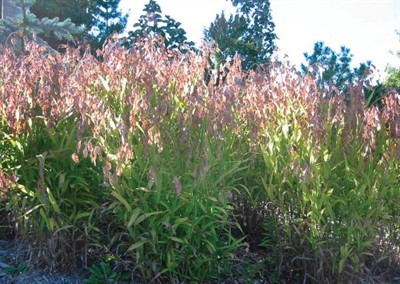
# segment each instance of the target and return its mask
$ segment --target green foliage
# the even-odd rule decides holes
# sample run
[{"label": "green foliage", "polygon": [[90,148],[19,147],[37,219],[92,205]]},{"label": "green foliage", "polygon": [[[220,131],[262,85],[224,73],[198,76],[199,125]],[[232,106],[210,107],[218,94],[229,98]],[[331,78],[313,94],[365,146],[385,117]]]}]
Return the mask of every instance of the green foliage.
[{"label": "green foliage", "polygon": [[256,69],[258,64],[264,64],[270,62],[271,57],[275,49],[274,41],[278,38],[274,32],[275,25],[272,20],[270,5],[269,1],[253,1],[241,0],[239,1],[232,1],[233,5],[237,8],[236,14],[230,16],[227,20],[225,14],[217,15],[216,18],[209,28],[204,31],[205,40],[211,44],[215,43],[219,50],[215,56],[217,60],[216,64],[218,67],[220,62],[232,61],[236,54],[240,56],[243,70]]},{"label": "green foliage", "polygon": [[46,239],[46,242],[41,242],[37,244],[43,252],[37,261],[42,261],[54,268],[63,259],[69,259],[64,265],[69,265],[77,261],[76,256],[84,248],[85,240],[92,238],[97,231],[96,225],[93,220],[103,196],[102,193],[100,172],[88,159],[75,162],[72,157],[76,148],[76,125],[72,117],[67,117],[51,130],[47,129],[46,122],[39,118],[32,126],[31,132],[34,136],[19,137],[19,141],[23,146],[23,159],[20,159],[17,174],[20,178],[15,188],[9,192],[9,202],[6,208],[13,212],[13,216],[18,224],[19,233],[30,238],[34,243],[41,239]]},{"label": "green foliage", "polygon": [[7,127],[7,123],[4,118],[0,118],[0,147],[2,150],[0,156],[0,170],[5,171],[12,171],[16,170],[17,165],[19,156],[20,158],[23,154],[23,148],[15,134],[13,134],[11,130]]},{"label": "green foliage", "polygon": [[[356,274],[362,270],[366,262],[374,258],[372,249],[380,228],[389,228],[395,218],[391,210],[400,194],[397,177],[399,173],[394,161],[390,157],[390,152],[384,131],[375,131],[376,147],[371,155],[365,156],[365,145],[356,139],[349,141],[345,139],[346,131],[343,124],[336,125],[329,120],[323,121],[326,134],[324,142],[318,146],[300,129],[300,110],[293,108],[290,116],[285,115],[279,118],[277,127],[268,129],[266,142],[261,147],[266,167],[262,170],[262,180],[267,197],[267,203],[273,215],[274,225],[268,228],[264,245],[268,244],[269,239],[276,240],[277,235],[280,250],[291,249],[288,253],[292,259],[293,270],[312,271],[313,279],[321,282],[325,279],[349,281],[344,271],[349,268]],[[352,133],[358,136],[364,131],[358,123]],[[331,105],[325,110],[331,112]],[[307,260],[312,258],[313,264]],[[387,235],[388,239],[394,237]]]},{"label": "green foliage", "polygon": [[16,179],[16,172],[20,166],[19,162],[22,158],[24,154],[24,150],[18,138],[9,128],[4,118],[0,117],[0,170],[0,215],[1,221],[0,231],[3,236],[8,236],[13,233],[14,225],[7,221],[7,203],[9,199],[9,192],[15,187]]},{"label": "green foliage", "polygon": [[129,32],[126,42],[127,46],[135,46],[137,42],[148,37],[160,36],[166,48],[171,49],[180,49],[184,50],[195,45],[194,43],[188,40],[186,36],[186,31],[181,26],[181,24],[169,16],[163,16],[160,5],[154,0],[150,0],[143,10],[144,14],[140,16],[138,22],[134,24],[134,30]]},{"label": "green foliage", "polygon": [[[127,15],[118,10],[120,0],[96,1],[53,1],[37,0],[30,10],[41,19],[47,17],[56,17],[62,19],[70,19],[70,21],[77,25],[85,27],[77,36],[80,39],[87,39],[91,43],[93,51],[102,47],[108,37],[112,36],[115,33],[122,33],[126,27],[127,19]],[[48,34],[44,39],[55,49],[57,49],[59,45],[65,42]]]},{"label": "green foliage", "polygon": [[[85,39],[89,41],[92,46],[92,50],[94,51],[98,48],[102,48],[107,38],[111,36],[115,33],[119,34],[123,32],[126,26],[127,20],[127,14],[123,14],[118,8],[120,0],[109,0],[105,1],[101,0],[90,1],[70,0],[37,0],[31,8],[31,11],[40,19],[47,17],[53,18],[56,17],[62,20],[70,19],[70,21],[76,25],[84,27],[77,36],[81,40]],[[55,50],[59,47],[59,45],[66,42],[49,35],[44,38]]]},{"label": "green foliage", "polygon": [[105,262],[100,262],[100,264],[96,265],[92,265],[89,269],[90,275],[84,282],[85,284],[110,283],[115,283],[119,281],[129,280],[129,275],[125,274],[122,274],[115,272],[112,271],[109,264]]},{"label": "green foliage", "polygon": [[348,85],[357,81],[361,81],[366,78],[369,74],[368,72],[371,67],[371,62],[361,63],[359,67],[352,69],[350,65],[351,64],[352,56],[349,49],[343,46],[340,49],[340,53],[336,52],[322,42],[315,42],[314,47],[313,54],[303,53],[307,61],[307,65],[301,65],[301,68],[304,75],[309,75],[314,78],[321,90],[327,88],[330,93],[348,91]]},{"label": "green foliage", "polygon": [[[83,39],[85,35],[93,24],[94,21],[90,14],[88,14],[88,6],[90,1],[70,0],[72,1],[64,0],[59,1],[49,0],[36,0],[32,6],[31,5],[30,10],[38,19],[49,18],[57,18],[63,21],[68,20],[75,24],[76,26],[81,27],[80,31],[74,34],[75,38],[79,40]],[[43,40],[49,44],[53,49],[58,50],[59,46],[67,43],[71,43],[71,41],[67,39],[60,39],[51,34],[43,35]]]},{"label": "green foliage", "polygon": [[109,0],[105,1],[93,1],[96,3],[91,4],[91,8],[88,12],[92,14],[94,21],[90,27],[91,27],[89,36],[91,40],[92,48],[94,50],[97,48],[102,48],[107,38],[111,36],[115,33],[120,34],[124,31],[127,23],[128,16],[127,14],[123,15],[121,11],[117,9],[121,0]]},{"label": "green foliage", "polygon": [[10,266],[6,267],[5,271],[10,275],[15,276],[22,274],[26,269],[27,268],[25,263],[21,263],[17,265],[19,266]]},{"label": "green foliage", "polygon": [[82,31],[82,27],[78,27],[68,19],[61,21],[56,17],[50,19],[46,17],[39,19],[29,10],[34,1],[17,0],[13,0],[13,3],[17,6],[21,8],[21,15],[13,18],[4,19],[0,20],[0,28],[1,32],[0,41],[3,44],[9,44],[21,52],[26,52],[26,42],[35,38],[43,44],[47,44],[39,37],[42,36],[47,37],[51,35],[60,40],[64,39],[68,41],[73,41],[73,35]]},{"label": "green foliage", "polygon": [[388,67],[390,68],[387,68],[387,71],[389,75],[384,84],[389,87],[396,87],[398,90],[400,87],[400,69],[392,68]]},{"label": "green foliage", "polygon": [[[394,87],[398,90],[400,90],[400,67],[395,67],[388,65],[386,69],[386,71],[388,74],[389,75],[384,84],[387,87]],[[396,52],[397,57],[400,59],[400,50]],[[399,38],[400,40],[400,32],[397,32]]]},{"label": "green foliage", "polygon": [[[189,125],[188,136],[185,140],[175,140],[175,137],[181,137],[185,135],[183,128],[179,127],[181,122],[176,120],[179,115],[179,106],[185,103],[176,98],[176,106],[169,115],[163,117],[163,126],[153,128],[150,134],[156,142],[146,150],[145,145],[137,141],[144,141],[146,134],[139,129],[128,138],[136,159],[122,165],[116,158],[111,161],[112,168],[121,166],[120,178],[115,181],[110,180],[113,188],[112,199],[108,211],[112,216],[114,231],[109,232],[111,246],[115,248],[115,255],[128,255],[132,262],[132,269],[144,278],[164,282],[170,279],[200,283],[207,279],[217,278],[226,267],[227,261],[240,243],[230,234],[235,225],[229,218],[232,209],[228,202],[229,191],[234,190],[236,174],[242,170],[241,163],[230,159],[229,145],[221,145],[207,134],[206,121],[198,128]],[[112,147],[120,138],[116,134],[107,141],[109,157],[117,155],[118,149]],[[164,104],[159,90],[154,90],[151,107],[155,109]],[[115,121],[119,125],[122,121]]]},{"label": "green foliage", "polygon": [[37,16],[40,19],[47,17],[52,18],[58,17],[59,19],[64,20],[69,18],[72,22],[79,26],[83,25],[86,27],[91,27],[94,21],[94,19],[88,15],[89,2],[95,2],[97,1],[64,0],[35,0],[30,8],[31,12]]}]

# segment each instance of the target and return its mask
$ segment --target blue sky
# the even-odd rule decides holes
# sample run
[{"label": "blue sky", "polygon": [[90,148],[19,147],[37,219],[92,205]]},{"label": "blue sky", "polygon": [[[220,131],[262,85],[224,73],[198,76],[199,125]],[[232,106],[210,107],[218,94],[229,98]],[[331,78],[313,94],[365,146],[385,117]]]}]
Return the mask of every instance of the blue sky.
[{"label": "blue sky", "polygon": [[[400,0],[270,0],[273,20],[276,26],[275,31],[279,38],[276,43],[279,49],[279,56],[288,55],[291,62],[297,65],[304,61],[303,52],[311,53],[315,42],[322,41],[335,50],[339,50],[340,46],[344,45],[352,50],[354,65],[369,60],[383,73],[387,63],[400,68],[400,61],[397,56],[390,54],[390,51],[400,51],[400,40],[395,31],[400,31]],[[186,30],[189,40],[200,43],[205,28],[215,19],[216,14],[224,10],[229,14],[233,9],[229,1],[223,0],[158,0],[163,13],[171,16],[176,20],[182,23],[182,27]],[[128,30],[141,14],[144,6],[149,0],[121,0],[121,6],[124,11],[129,13],[130,19],[128,25]]]}]

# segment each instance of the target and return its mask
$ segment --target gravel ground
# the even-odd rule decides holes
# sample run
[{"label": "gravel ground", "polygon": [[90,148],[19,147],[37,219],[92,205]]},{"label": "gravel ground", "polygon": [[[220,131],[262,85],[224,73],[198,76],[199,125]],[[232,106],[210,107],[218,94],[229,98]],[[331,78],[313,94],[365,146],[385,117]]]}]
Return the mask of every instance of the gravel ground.
[{"label": "gravel ground", "polygon": [[79,277],[80,276],[62,275],[51,274],[41,270],[37,270],[33,271],[29,271],[16,276],[6,274],[2,275],[0,271],[0,283],[14,284],[28,284],[26,283],[33,284],[51,284],[49,283],[56,284],[77,284],[84,283],[84,279]]},{"label": "gravel ground", "polygon": [[10,241],[0,240],[0,284],[49,284],[76,284],[84,283],[84,278],[79,273],[67,274],[62,274],[52,273],[44,269],[32,268],[28,268],[24,266],[25,261],[22,253],[23,249],[17,241]]}]

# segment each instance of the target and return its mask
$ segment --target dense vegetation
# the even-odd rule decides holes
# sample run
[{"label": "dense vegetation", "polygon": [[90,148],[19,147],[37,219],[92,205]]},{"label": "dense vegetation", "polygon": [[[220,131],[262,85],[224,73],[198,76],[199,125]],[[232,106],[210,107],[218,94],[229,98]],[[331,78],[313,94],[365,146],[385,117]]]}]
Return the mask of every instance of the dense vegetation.
[{"label": "dense vegetation", "polygon": [[[349,86],[349,95],[338,93],[333,97],[328,89],[321,89],[311,77],[302,76],[286,62],[272,63],[270,67],[242,73],[239,59],[220,68],[228,71],[223,84],[215,84],[219,72],[212,73],[207,85],[203,77],[209,67],[209,49],[200,54],[164,50],[150,40],[128,50],[111,41],[101,53],[101,60],[96,59],[87,49],[67,49],[64,54],[51,52],[33,42],[27,43],[28,54],[17,53],[8,48],[2,48],[0,57],[0,145],[1,233],[14,235],[29,242],[31,262],[57,269],[72,269],[83,266],[89,269],[88,282],[122,279],[159,282],[178,281],[202,282],[215,279],[266,279],[271,282],[348,282],[368,276],[390,276],[398,267],[400,195],[400,96],[393,92],[385,95],[379,106],[366,107],[362,84]],[[260,255],[258,262],[238,265],[240,257],[256,250]]]}]

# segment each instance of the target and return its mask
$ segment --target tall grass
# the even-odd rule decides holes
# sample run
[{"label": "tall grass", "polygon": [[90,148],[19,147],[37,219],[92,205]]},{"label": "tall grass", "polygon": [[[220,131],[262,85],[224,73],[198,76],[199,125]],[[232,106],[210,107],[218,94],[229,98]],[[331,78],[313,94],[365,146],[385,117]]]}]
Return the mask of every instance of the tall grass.
[{"label": "tall grass", "polygon": [[350,86],[351,94],[338,94],[333,97],[317,87],[311,78],[300,76],[287,62],[273,62],[269,68],[243,73],[238,59],[225,67],[225,81],[218,80],[219,72],[205,80],[210,68],[207,60],[210,50],[204,49],[201,55],[163,50],[151,41],[144,42],[140,47],[128,50],[111,41],[99,54],[102,60],[95,59],[86,49],[68,49],[62,54],[49,52],[32,42],[27,55],[18,55],[5,48],[1,50],[0,90],[1,112],[0,144],[1,148],[0,179],[2,210],[13,217],[1,222],[18,230],[18,236],[30,239],[32,259],[56,268],[68,268],[83,264],[92,274],[87,282],[119,277],[164,283],[168,281],[201,283],[211,279],[228,278],[238,270],[234,265],[242,244],[250,244],[250,250],[263,250],[266,256],[257,267],[259,276],[271,280],[314,282],[351,281],[369,274],[379,274],[381,268],[393,261],[391,251],[398,249],[399,229],[399,123],[400,103],[398,94],[390,94],[382,100],[382,108],[364,106],[362,85]]}]

